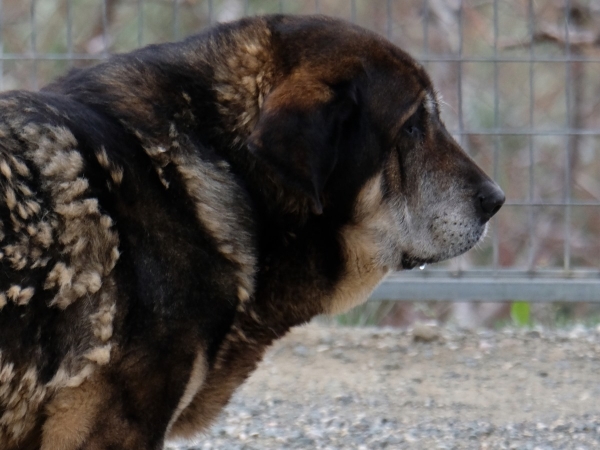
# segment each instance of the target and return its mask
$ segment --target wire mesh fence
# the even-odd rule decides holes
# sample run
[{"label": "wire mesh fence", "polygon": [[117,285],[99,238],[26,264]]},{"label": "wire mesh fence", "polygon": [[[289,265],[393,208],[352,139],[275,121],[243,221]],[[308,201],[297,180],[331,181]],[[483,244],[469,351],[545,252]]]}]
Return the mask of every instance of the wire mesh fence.
[{"label": "wire mesh fence", "polygon": [[473,158],[498,181],[507,194],[507,202],[491,225],[489,235],[478,248],[455,260],[418,271],[405,272],[390,277],[375,293],[373,298],[452,300],[527,300],[600,301],[600,111],[600,5],[597,1],[569,0],[538,2],[531,0],[425,0],[408,2],[393,0],[0,0],[0,89],[36,89],[72,68],[94,64],[117,52],[123,52],[147,44],[179,39],[217,22],[231,20],[247,15],[284,12],[296,14],[319,13],[343,18],[379,32],[414,55],[428,69],[443,100],[442,115],[450,130]]}]

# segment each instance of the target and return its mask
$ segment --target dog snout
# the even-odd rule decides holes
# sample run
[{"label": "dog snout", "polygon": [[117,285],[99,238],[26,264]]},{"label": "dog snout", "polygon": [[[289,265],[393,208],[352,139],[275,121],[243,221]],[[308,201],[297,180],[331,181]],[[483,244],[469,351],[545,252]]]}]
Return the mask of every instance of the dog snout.
[{"label": "dog snout", "polygon": [[505,202],[505,195],[501,188],[497,184],[487,179],[479,188],[476,197],[476,208],[483,222],[486,222],[494,216]]}]

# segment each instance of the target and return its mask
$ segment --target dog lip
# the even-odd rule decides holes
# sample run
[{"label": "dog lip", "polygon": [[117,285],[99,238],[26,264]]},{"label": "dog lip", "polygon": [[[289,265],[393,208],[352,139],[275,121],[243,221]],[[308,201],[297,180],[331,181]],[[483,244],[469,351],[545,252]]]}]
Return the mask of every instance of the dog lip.
[{"label": "dog lip", "polygon": [[411,270],[418,266],[422,266],[424,264],[429,264],[436,261],[430,259],[416,258],[410,255],[404,254],[402,258],[400,266],[397,270]]}]

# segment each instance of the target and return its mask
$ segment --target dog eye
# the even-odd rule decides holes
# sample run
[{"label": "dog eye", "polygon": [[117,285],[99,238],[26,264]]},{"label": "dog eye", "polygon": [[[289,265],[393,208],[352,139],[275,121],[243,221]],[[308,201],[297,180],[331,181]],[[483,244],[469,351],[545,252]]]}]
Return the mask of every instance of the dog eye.
[{"label": "dog eye", "polygon": [[416,126],[409,126],[404,128],[404,132],[410,137],[414,139],[421,139],[423,135],[424,134],[422,130]]},{"label": "dog eye", "polygon": [[422,140],[425,134],[423,124],[424,126],[424,109],[422,105],[415,111],[413,115],[406,120],[402,127],[402,131],[404,135],[412,139],[417,140]]}]

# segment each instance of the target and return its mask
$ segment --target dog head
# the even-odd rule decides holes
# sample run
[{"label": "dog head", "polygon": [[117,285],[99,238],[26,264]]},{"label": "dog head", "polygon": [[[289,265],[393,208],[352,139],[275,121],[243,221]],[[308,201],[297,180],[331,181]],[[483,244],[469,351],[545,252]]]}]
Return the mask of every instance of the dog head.
[{"label": "dog head", "polygon": [[257,122],[249,138],[250,150],[276,170],[283,182],[301,191],[310,202],[312,213],[346,218],[341,238],[351,260],[363,260],[364,271],[373,272],[407,269],[457,256],[474,246],[485,233],[488,221],[504,203],[504,193],[471,159],[450,135],[440,117],[435,91],[425,70],[407,54],[381,37],[353,25],[330,19],[312,18],[275,18],[271,22],[272,43],[278,67],[285,67],[265,99]]}]

